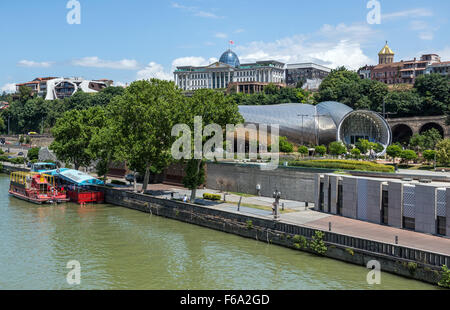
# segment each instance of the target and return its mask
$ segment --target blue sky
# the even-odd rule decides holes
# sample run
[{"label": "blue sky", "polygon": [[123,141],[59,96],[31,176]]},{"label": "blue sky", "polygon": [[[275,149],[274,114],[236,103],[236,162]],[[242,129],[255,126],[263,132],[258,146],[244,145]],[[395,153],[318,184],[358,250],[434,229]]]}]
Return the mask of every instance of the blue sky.
[{"label": "blue sky", "polygon": [[69,11],[66,7],[68,0],[15,1],[1,0],[0,5],[0,36],[2,40],[0,63],[0,90],[12,89],[14,83],[27,81],[39,76],[79,76],[90,79],[109,78],[121,84],[144,78],[154,77],[171,79],[173,67],[180,65],[205,65],[217,60],[228,47],[229,40],[235,41],[234,48],[243,62],[267,59],[273,59],[291,63],[312,61],[332,67],[343,65],[353,69],[365,64],[376,64],[377,54],[387,39],[396,54],[396,60],[420,57],[421,53],[439,53],[444,60],[450,60],[449,24],[450,0],[380,0],[382,16],[381,24],[369,25],[366,17],[370,10],[366,7],[369,0],[280,0],[276,1],[260,0],[177,0],[173,1],[153,0],[78,0],[81,5],[81,25],[69,25],[65,19]]}]

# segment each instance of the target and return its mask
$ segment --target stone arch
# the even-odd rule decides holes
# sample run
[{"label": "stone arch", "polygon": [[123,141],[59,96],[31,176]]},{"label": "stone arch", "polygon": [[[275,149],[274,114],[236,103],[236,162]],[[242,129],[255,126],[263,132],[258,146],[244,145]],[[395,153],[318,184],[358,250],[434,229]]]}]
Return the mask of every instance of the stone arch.
[{"label": "stone arch", "polygon": [[419,133],[422,134],[432,129],[436,129],[440,134],[443,139],[445,135],[445,131],[444,128],[439,124],[434,122],[430,122],[425,124],[420,128]]},{"label": "stone arch", "polygon": [[413,129],[409,126],[405,124],[400,124],[393,126],[392,130],[393,138],[393,143],[399,143],[403,144],[408,143],[413,135]]}]

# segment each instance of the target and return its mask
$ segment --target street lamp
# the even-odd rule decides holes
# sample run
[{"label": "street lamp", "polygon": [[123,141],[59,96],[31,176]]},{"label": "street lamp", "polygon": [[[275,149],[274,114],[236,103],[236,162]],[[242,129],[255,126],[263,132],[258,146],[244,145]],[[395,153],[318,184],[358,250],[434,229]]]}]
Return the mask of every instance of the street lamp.
[{"label": "street lamp", "polygon": [[274,213],[274,219],[277,220],[279,219],[279,205],[282,193],[276,189],[273,194],[273,198],[275,198],[274,206],[274,210],[273,215]]}]

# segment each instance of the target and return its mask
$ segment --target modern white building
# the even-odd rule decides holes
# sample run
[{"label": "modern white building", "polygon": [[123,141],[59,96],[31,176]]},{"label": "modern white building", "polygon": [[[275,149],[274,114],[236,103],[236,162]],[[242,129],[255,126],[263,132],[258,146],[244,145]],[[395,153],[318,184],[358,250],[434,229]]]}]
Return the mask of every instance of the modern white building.
[{"label": "modern white building", "polygon": [[[182,89],[188,91],[193,91],[199,89],[227,89],[233,84],[237,86],[239,92],[239,86],[243,89],[256,91],[265,85],[270,83],[284,85],[285,81],[285,64],[274,60],[262,61],[246,64],[241,64],[237,55],[232,50],[228,50],[221,56],[219,61],[209,65],[200,67],[188,66],[177,67],[174,73],[175,84]],[[240,84],[245,84],[246,88],[242,88]]]},{"label": "modern white building", "polygon": [[16,84],[17,93],[22,86],[31,88],[32,92],[48,100],[63,99],[72,96],[76,91],[81,90],[87,93],[94,93],[113,84],[112,80],[103,79],[99,80],[85,80],[82,78],[65,78],[47,77],[43,78],[37,78],[30,82]]},{"label": "modern white building", "polygon": [[109,86],[107,82],[101,81],[85,80],[81,78],[58,78],[47,81],[47,90],[45,99],[48,100],[63,99],[71,96],[79,90],[81,90],[86,93],[95,93]]}]

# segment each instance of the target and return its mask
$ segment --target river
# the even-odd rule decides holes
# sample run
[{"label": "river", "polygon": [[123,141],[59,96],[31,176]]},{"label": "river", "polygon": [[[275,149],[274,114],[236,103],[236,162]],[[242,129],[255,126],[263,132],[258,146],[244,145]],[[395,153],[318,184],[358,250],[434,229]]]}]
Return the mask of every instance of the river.
[{"label": "river", "polygon": [[[433,286],[389,274],[383,272],[381,285],[371,286],[366,283],[367,269],[361,267],[260,242],[115,206],[103,205],[83,207],[73,204],[54,206],[39,206],[21,201],[8,195],[9,177],[0,174],[0,285],[0,289],[201,289],[278,289],[282,290],[329,289],[435,289]],[[66,275],[70,270],[66,268],[67,262],[77,260],[81,266],[81,285],[68,285]]]}]

